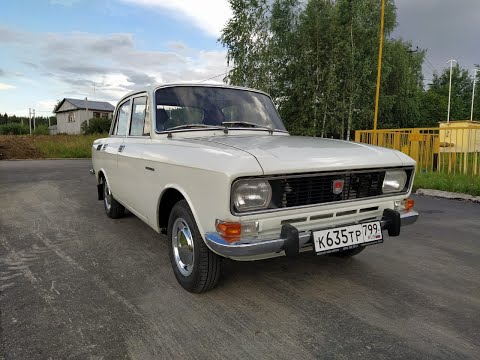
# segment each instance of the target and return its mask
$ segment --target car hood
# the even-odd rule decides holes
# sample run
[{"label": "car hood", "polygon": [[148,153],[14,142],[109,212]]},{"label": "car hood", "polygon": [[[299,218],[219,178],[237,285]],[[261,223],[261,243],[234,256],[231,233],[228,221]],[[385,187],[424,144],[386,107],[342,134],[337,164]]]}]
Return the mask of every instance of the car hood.
[{"label": "car hood", "polygon": [[272,174],[353,169],[388,167],[408,165],[415,165],[414,161],[405,155],[393,150],[364,144],[332,139],[283,135],[268,135],[264,136],[258,135],[252,136],[226,135],[224,136],[215,136],[199,139],[197,141],[221,144],[247,152],[257,159],[265,174]]}]

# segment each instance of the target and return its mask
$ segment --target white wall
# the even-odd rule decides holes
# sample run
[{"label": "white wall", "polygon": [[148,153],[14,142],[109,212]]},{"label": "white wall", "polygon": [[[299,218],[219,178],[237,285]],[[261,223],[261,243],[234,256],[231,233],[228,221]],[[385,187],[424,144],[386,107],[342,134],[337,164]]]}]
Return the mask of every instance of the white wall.
[{"label": "white wall", "polygon": [[[90,111],[82,110],[77,110],[73,112],[75,113],[75,117],[73,122],[68,122],[68,116],[69,112],[65,112],[57,113],[57,133],[77,134],[81,134],[81,125],[83,122],[93,118],[93,111],[89,110]],[[111,115],[108,116],[111,118]]]}]

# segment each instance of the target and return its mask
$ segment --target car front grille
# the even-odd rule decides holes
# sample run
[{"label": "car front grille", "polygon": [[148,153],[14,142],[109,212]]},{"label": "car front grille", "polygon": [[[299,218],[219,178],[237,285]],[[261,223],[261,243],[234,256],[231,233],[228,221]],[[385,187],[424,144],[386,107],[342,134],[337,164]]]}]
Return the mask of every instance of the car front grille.
[{"label": "car front grille", "polygon": [[[269,179],[273,192],[272,204],[274,208],[286,208],[318,204],[369,198],[383,195],[382,190],[383,181],[385,176],[385,170],[379,170],[375,171],[331,173],[327,174],[297,175]],[[334,183],[340,182],[344,181],[341,191],[334,192]]]}]

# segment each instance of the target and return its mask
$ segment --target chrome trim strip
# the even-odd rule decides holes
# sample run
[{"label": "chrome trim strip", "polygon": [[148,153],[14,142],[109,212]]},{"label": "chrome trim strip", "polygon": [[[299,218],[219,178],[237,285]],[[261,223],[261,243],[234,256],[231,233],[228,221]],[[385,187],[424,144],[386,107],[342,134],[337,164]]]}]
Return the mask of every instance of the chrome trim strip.
[{"label": "chrome trim strip", "polygon": [[378,172],[390,170],[395,170],[399,169],[404,170],[413,170],[416,168],[413,166],[396,166],[392,167],[367,168],[347,170],[342,170],[323,172],[319,171],[315,172],[301,173],[285,174],[271,175],[246,177],[242,177],[235,179],[235,181],[254,178],[259,178],[267,180],[275,180],[289,178],[299,178],[319,176],[339,175],[348,174],[366,173],[373,172]]}]

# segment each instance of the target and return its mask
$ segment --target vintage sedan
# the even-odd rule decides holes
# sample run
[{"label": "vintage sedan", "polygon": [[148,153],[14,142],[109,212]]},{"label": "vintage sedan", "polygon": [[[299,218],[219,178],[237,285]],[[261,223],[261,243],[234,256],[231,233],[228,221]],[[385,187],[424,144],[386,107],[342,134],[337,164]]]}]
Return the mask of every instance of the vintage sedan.
[{"label": "vintage sedan", "polygon": [[401,152],[363,144],[332,139],[291,136],[286,130],[270,97],[261,91],[222,85],[188,84],[169,84],[153,87],[129,94],[122,98],[116,108],[109,136],[95,141],[92,150],[93,170],[98,186],[98,198],[103,201],[106,214],[114,219],[122,216],[126,208],[158,232],[167,235],[171,264],[178,282],[190,292],[204,292],[215,286],[219,278],[222,258],[248,261],[280,256],[296,257],[301,252],[349,257],[358,254],[370,245],[382,243],[387,232],[390,237],[398,236],[402,226],[414,223],[418,216],[410,197],[416,162]]}]

